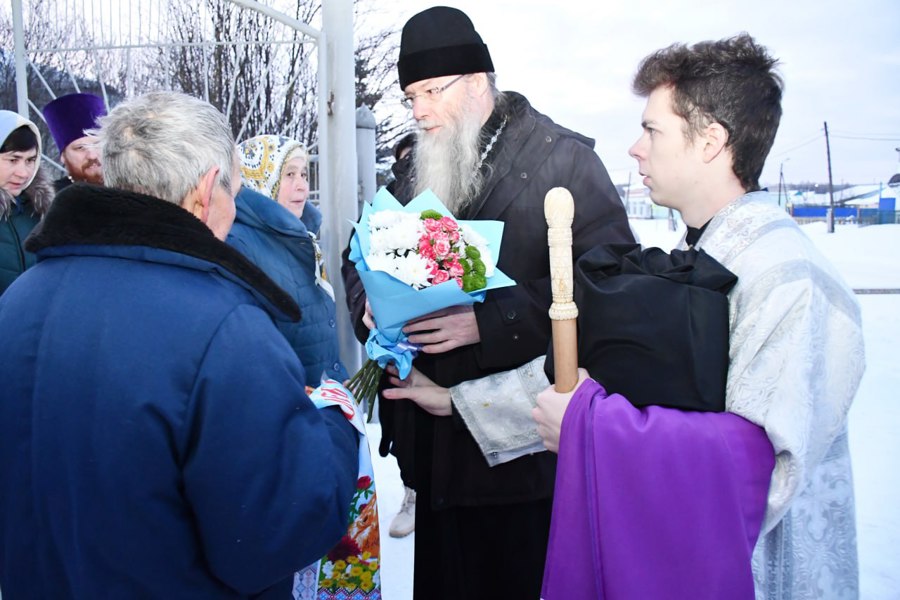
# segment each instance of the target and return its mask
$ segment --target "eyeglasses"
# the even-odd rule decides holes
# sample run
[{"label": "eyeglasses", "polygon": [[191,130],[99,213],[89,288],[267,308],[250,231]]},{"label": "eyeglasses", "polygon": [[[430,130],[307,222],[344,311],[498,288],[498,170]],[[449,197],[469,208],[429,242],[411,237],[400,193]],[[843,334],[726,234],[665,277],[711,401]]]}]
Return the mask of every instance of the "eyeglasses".
[{"label": "eyeglasses", "polygon": [[445,91],[466,75],[464,74],[458,76],[443,86],[431,88],[420,93],[405,97],[400,101],[402,105],[408,109],[412,109],[416,98],[422,97],[431,102],[435,102],[440,100],[442,93]]}]

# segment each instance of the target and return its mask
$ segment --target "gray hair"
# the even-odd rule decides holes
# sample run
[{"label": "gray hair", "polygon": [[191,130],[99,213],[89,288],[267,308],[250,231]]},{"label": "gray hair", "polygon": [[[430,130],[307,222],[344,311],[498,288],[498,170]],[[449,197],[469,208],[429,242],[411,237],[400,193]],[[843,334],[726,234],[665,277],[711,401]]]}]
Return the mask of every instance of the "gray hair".
[{"label": "gray hair", "polygon": [[181,93],[163,91],[149,93],[121,103],[106,116],[99,119],[100,128],[94,134],[99,137],[104,180],[107,186],[150,195],[179,205],[197,185],[203,175],[212,167],[218,167],[217,183],[230,191],[235,152],[235,143],[225,117],[209,103]]},{"label": "gray hair", "polygon": [[487,72],[486,74],[489,87],[490,91],[495,102],[496,103],[504,102],[506,100],[506,96],[503,92],[498,89],[497,84],[497,76],[495,72]]}]

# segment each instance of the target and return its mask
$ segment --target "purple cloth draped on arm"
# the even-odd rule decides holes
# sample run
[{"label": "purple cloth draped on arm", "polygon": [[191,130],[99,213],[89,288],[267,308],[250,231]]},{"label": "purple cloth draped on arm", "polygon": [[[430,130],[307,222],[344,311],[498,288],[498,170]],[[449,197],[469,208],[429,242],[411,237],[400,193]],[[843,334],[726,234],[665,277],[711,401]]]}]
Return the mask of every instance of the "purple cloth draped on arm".
[{"label": "purple cloth draped on arm", "polygon": [[658,406],[635,408],[621,394],[608,395],[602,386],[589,378],[575,394],[563,420],[549,544],[542,594],[544,600],[692,599],[754,599],[751,557],[762,523],[775,455],[764,430],[732,413],[687,412]]}]

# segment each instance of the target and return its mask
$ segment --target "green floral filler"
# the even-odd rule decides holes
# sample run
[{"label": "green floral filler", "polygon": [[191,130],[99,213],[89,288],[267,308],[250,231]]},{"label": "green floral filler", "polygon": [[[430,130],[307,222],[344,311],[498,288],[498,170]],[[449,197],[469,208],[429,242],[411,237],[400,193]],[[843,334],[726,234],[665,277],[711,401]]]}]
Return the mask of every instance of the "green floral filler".
[{"label": "green floral filler", "polygon": [[463,280],[463,291],[468,292],[484,288],[487,284],[485,273],[487,268],[481,259],[479,250],[473,246],[467,246],[465,251],[466,257],[459,259],[464,271]]}]

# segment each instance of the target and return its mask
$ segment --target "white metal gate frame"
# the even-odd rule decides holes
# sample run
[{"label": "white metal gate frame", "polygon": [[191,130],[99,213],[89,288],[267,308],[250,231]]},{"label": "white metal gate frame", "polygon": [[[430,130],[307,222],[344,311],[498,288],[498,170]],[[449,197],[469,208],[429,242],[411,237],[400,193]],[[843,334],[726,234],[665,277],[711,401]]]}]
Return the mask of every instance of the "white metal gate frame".
[{"label": "white metal gate frame", "polygon": [[[255,0],[227,0],[242,9],[255,11],[309,37],[317,45],[318,169],[318,197],[328,201],[323,225],[328,234],[324,241],[328,268],[335,291],[338,319],[337,323],[342,359],[352,373],[361,363],[359,345],[354,336],[345,305],[345,292],[340,276],[341,254],[351,231],[350,221],[357,218],[357,171],[355,141],[355,101],[353,39],[353,0],[322,0],[323,25],[321,30],[284,14],[272,7]],[[53,51],[55,49],[25,49],[23,0],[11,0],[14,33],[17,111],[27,118],[31,108],[43,120],[40,110],[28,99],[27,71],[30,64],[29,53]],[[161,46],[144,43],[125,45],[104,44],[101,35],[101,44],[92,49],[123,49]],[[55,95],[36,66],[31,65],[51,94]],[[56,49],[89,51],[93,48]],[[100,81],[105,100],[108,106],[104,84]],[[126,89],[126,95],[134,94],[134,89]],[[325,31],[334,32],[330,39]],[[92,8],[95,0],[90,0]]]}]

